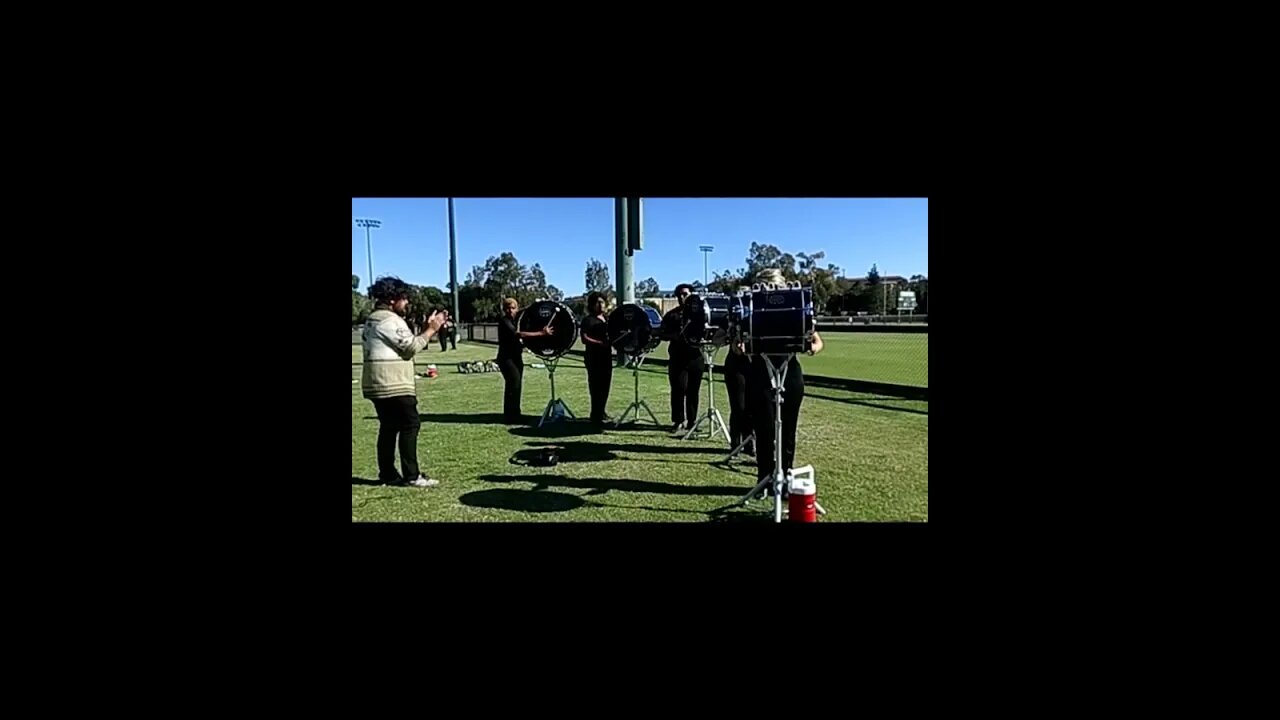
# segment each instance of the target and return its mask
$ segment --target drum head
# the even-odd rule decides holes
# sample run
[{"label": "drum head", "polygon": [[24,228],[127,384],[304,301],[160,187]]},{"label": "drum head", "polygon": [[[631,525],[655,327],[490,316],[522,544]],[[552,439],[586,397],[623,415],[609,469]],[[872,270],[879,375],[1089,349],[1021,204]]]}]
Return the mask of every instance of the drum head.
[{"label": "drum head", "polygon": [[659,329],[661,324],[661,317],[655,309],[651,307],[628,303],[620,306],[610,313],[608,320],[608,334],[611,345],[622,352],[633,353],[649,352],[660,343]]},{"label": "drum head", "polygon": [[730,298],[726,295],[714,293],[704,295],[692,294],[685,299],[684,325],[681,333],[689,344],[696,345],[723,345],[727,340],[727,331],[729,319]]},{"label": "drum head", "polygon": [[727,330],[731,300],[729,296],[721,294],[708,294],[703,296],[707,318],[707,324],[713,327]]},{"label": "drum head", "polygon": [[537,332],[550,325],[553,331],[551,336],[520,338],[524,347],[537,356],[549,359],[558,358],[570,349],[576,340],[577,334],[577,323],[568,307],[558,302],[550,300],[539,300],[520,312],[516,321],[518,330],[522,332]]},{"label": "drum head", "polygon": [[814,313],[811,288],[788,288],[784,289],[754,290],[745,305],[750,310],[746,318],[747,352],[754,354],[783,354],[806,351],[810,346],[814,325]]}]

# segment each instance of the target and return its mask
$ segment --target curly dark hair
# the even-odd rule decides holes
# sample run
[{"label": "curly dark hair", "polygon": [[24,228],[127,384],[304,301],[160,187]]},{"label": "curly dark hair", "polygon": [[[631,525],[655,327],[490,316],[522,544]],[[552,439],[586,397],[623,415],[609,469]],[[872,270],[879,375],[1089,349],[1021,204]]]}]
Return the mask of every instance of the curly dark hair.
[{"label": "curly dark hair", "polygon": [[602,300],[605,298],[604,294],[598,291],[593,291],[588,294],[586,301],[586,307],[588,314],[593,310],[596,300]]},{"label": "curly dark hair", "polygon": [[688,289],[692,293],[694,290],[693,286],[687,283],[681,283],[676,286],[673,294],[677,297],[682,289]]},{"label": "curly dark hair", "polygon": [[398,299],[409,298],[412,292],[409,285],[395,276],[385,276],[378,278],[368,291],[377,305],[389,305]]}]

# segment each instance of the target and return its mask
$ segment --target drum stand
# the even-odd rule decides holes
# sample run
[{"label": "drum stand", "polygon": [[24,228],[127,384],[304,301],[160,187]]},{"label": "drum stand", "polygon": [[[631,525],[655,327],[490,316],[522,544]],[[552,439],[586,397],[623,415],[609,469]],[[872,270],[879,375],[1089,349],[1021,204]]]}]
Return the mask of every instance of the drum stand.
[{"label": "drum stand", "polygon": [[708,398],[708,410],[700,416],[696,422],[680,439],[688,439],[692,437],[698,429],[705,422],[709,423],[707,439],[715,439],[717,431],[721,432],[726,440],[730,437],[727,427],[720,412],[714,407],[713,376],[713,361],[715,352],[718,348],[714,346],[703,345],[701,349],[704,361]]},{"label": "drum stand", "polygon": [[632,354],[635,359],[633,367],[633,374],[635,393],[635,399],[626,409],[620,418],[615,422],[614,426],[618,427],[627,421],[628,415],[634,411],[635,413],[634,422],[642,421],[638,411],[642,408],[648,413],[652,421],[656,425],[660,425],[650,407],[645,400],[640,399],[638,389],[638,374],[642,363],[648,352],[640,352]]},{"label": "drum stand", "polygon": [[567,415],[572,418],[576,419],[576,415],[570,410],[563,400],[556,397],[555,382],[554,378],[556,367],[560,359],[558,357],[546,362],[551,388],[551,397],[542,415],[537,427],[542,427],[544,423],[560,421]]},{"label": "drum stand", "polygon": [[723,462],[727,464],[731,462],[734,458],[743,453],[745,447],[750,443],[754,443],[755,437],[754,432],[751,432],[737,445],[725,459]]},{"label": "drum stand", "polygon": [[[749,492],[741,498],[720,511],[735,507],[743,506],[763,493],[766,489],[771,488],[774,496],[774,518],[779,524],[782,520],[783,504],[782,500],[784,492],[789,492],[789,480],[782,465],[782,419],[781,412],[783,385],[789,362],[794,353],[772,357],[786,358],[775,367],[769,355],[762,355],[769,370],[773,392],[771,400],[774,410],[774,471],[772,476],[764,478]],[[815,502],[816,510],[822,514],[826,514],[825,510]]]}]

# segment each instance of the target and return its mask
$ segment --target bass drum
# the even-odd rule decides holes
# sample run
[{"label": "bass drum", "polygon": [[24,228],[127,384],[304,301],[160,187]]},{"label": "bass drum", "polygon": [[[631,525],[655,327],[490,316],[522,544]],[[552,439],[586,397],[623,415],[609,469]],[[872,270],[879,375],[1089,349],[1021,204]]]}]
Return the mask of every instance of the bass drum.
[{"label": "bass drum", "polygon": [[657,310],[651,307],[628,303],[620,306],[611,312],[607,320],[609,341],[615,349],[631,354],[651,352],[661,342],[660,329],[662,319]]},{"label": "bass drum", "polygon": [[718,293],[692,294],[685,299],[683,315],[684,323],[681,334],[690,345],[723,345],[727,340],[727,331],[729,326],[730,296]]},{"label": "bass drum", "polygon": [[746,320],[746,351],[750,354],[784,354],[804,352],[810,349],[815,322],[811,288],[794,287],[790,288],[754,289],[750,295],[750,302],[743,305],[750,308]]},{"label": "bass drum", "polygon": [[547,336],[520,338],[522,345],[533,354],[545,359],[559,358],[572,347],[577,338],[578,325],[570,309],[561,303],[551,300],[538,300],[520,312],[516,319],[517,329],[522,332],[539,332],[550,325],[554,334]]}]

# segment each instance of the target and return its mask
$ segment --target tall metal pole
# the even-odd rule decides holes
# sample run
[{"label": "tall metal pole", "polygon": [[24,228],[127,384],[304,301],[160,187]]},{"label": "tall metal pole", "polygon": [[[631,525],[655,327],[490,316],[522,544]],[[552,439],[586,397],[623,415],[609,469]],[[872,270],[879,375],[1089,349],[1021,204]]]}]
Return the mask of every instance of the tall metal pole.
[{"label": "tall metal pole", "polygon": [[371,244],[371,229],[380,227],[381,221],[375,219],[365,218],[355,218],[355,224],[360,227],[364,227],[366,231],[366,240],[369,276],[368,281],[370,288],[374,282],[372,265]]},{"label": "tall metal pole", "polygon": [[457,255],[456,232],[454,205],[454,198],[447,198],[450,247],[450,280],[452,291],[452,314],[455,323],[460,322],[459,303],[459,288],[457,276]]},{"label": "tall metal pole", "polygon": [[629,248],[630,207],[627,198],[615,198],[615,241],[616,249],[615,258],[616,264],[617,300],[619,304],[634,302],[634,291],[632,259]]},{"label": "tall metal pole", "polygon": [[632,303],[636,302],[634,276],[634,253],[642,247],[643,233],[643,197],[628,198],[627,221],[628,226],[627,249],[624,256],[626,279],[625,285],[627,301]]},{"label": "tall metal pole", "polygon": [[708,266],[707,264],[710,252],[714,251],[714,246],[708,245],[700,245],[699,249],[704,255],[704,290],[709,281],[708,276]]}]

